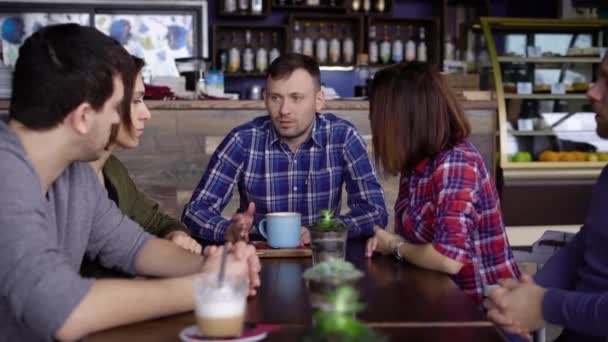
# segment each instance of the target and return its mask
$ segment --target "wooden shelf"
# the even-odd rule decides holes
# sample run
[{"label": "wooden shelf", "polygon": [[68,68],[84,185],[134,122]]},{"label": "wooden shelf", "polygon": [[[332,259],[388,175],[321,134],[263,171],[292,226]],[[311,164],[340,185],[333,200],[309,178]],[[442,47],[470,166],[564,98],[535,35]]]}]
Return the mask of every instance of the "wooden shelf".
[{"label": "wooden shelf", "polygon": [[603,168],[608,162],[604,161],[584,161],[576,162],[572,161],[554,162],[548,162],[535,161],[531,162],[509,162],[504,164],[502,168],[509,169],[590,169]]},{"label": "wooden shelf", "polygon": [[514,136],[551,136],[572,134],[589,133],[595,133],[595,130],[583,130],[571,131],[557,130],[559,131],[551,130],[543,130],[529,131],[525,131],[509,130],[508,133]]},{"label": "wooden shelf", "polygon": [[505,99],[521,99],[542,100],[587,100],[586,96],[583,94],[519,94],[505,93],[504,95]]},{"label": "wooden shelf", "polygon": [[556,64],[571,63],[586,63],[590,64],[595,63],[601,63],[601,59],[598,57],[572,57],[568,56],[562,57],[525,57],[503,56],[499,56],[497,61],[504,63],[533,63],[537,64],[548,63]]}]

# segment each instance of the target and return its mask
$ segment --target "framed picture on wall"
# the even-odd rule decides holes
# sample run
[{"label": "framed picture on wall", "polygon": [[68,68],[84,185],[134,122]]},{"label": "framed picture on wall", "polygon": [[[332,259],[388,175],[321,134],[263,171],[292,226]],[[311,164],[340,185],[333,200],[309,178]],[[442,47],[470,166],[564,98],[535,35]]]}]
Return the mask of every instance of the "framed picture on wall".
[{"label": "framed picture on wall", "polygon": [[2,58],[5,65],[14,66],[18,56],[18,52],[19,48],[25,39],[42,27],[53,24],[70,23],[76,23],[82,25],[90,25],[90,13],[84,12],[76,12],[72,13],[66,12],[24,12],[20,13],[16,12],[14,13],[0,13],[0,38],[2,49]]},{"label": "framed picture on wall", "polygon": [[112,37],[119,42],[132,54],[145,59],[147,67],[151,70],[153,76],[174,76],[179,74],[173,61],[177,58],[192,57],[198,55],[198,26],[196,22],[196,14],[191,12],[157,13],[127,12],[115,11],[111,13],[95,13],[94,24],[96,28]]},{"label": "framed picture on wall", "polygon": [[162,0],[152,1],[130,0],[121,1],[111,0],[106,1],[100,0],[85,2],[59,0],[51,4],[42,1],[18,2],[0,1],[0,41],[4,64],[13,66],[18,56],[18,49],[28,36],[47,25],[71,22],[94,27],[116,39],[131,53],[145,59],[148,69],[153,76],[178,75],[174,60],[179,57],[208,57],[207,1],[174,0],[170,1]]}]

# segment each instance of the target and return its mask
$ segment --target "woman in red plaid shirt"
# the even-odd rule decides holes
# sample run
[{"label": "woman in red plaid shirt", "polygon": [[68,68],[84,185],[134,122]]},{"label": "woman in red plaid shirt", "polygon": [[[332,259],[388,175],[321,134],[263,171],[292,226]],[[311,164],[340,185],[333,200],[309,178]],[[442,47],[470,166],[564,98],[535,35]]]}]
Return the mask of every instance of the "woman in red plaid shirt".
[{"label": "woman in red plaid shirt", "polygon": [[401,176],[399,193],[395,206],[395,234],[378,228],[367,244],[367,255],[371,256],[375,250],[385,254],[392,254],[420,267],[447,273],[476,303],[481,304],[485,286],[495,284],[502,278],[519,278],[520,272],[514,260],[505,231],[496,190],[480,154],[467,139],[470,132],[470,125],[459,103],[435,67],[428,63],[400,63],[375,73],[370,100],[370,119],[373,137],[372,141],[376,162],[385,172]]}]

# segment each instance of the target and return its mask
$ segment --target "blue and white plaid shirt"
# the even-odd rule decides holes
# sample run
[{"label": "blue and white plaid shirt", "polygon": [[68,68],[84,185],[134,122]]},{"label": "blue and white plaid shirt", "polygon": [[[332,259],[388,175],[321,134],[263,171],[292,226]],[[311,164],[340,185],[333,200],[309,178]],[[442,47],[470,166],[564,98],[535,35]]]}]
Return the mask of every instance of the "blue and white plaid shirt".
[{"label": "blue and white plaid shirt", "polygon": [[259,117],[232,130],[215,151],[203,176],[181,218],[196,238],[222,242],[230,222],[220,215],[231,198],[234,186],[238,185],[240,197],[240,208],[247,208],[249,202],[255,202],[256,207],[255,226],[267,213],[285,211],[302,213],[302,225],[309,226],[320,219],[319,210],[328,209],[340,213],[342,187],[344,183],[348,195],[347,202],[350,212],[337,217],[349,227],[349,236],[372,236],[374,224],[385,228],[388,218],[383,192],[367,152],[366,144],[352,124],[331,114],[317,115],[310,138],[293,153],[277,136],[269,116]]}]

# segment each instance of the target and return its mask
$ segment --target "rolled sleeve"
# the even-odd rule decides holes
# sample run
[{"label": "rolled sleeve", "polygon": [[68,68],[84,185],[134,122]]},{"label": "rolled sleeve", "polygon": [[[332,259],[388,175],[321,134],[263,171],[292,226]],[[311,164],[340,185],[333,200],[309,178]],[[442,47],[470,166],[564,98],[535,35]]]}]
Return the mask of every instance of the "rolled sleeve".
[{"label": "rolled sleeve", "polygon": [[347,203],[350,211],[344,215],[340,216],[340,220],[350,228],[349,237],[362,236],[369,236],[373,235],[373,226],[376,225],[385,228],[388,222],[388,214],[385,203],[383,190],[378,180],[375,170],[367,152],[367,148],[365,142],[353,128],[346,141],[344,149],[345,166],[345,186],[348,196]]},{"label": "rolled sleeve", "polygon": [[222,142],[212,157],[206,171],[194,192],[190,201],[186,206],[182,218],[183,222],[187,225],[191,232],[192,236],[203,239],[218,242],[224,241],[224,237],[230,221],[222,217],[221,213],[232,197],[233,190],[242,172],[242,166],[245,156],[243,145],[237,133],[233,131]]},{"label": "rolled sleeve", "polygon": [[476,191],[476,169],[465,163],[446,163],[436,170],[432,178],[438,189],[436,194],[437,198],[436,217],[432,244],[439,253],[464,264],[472,262],[470,252],[471,248],[469,240],[475,225],[474,195]]}]

